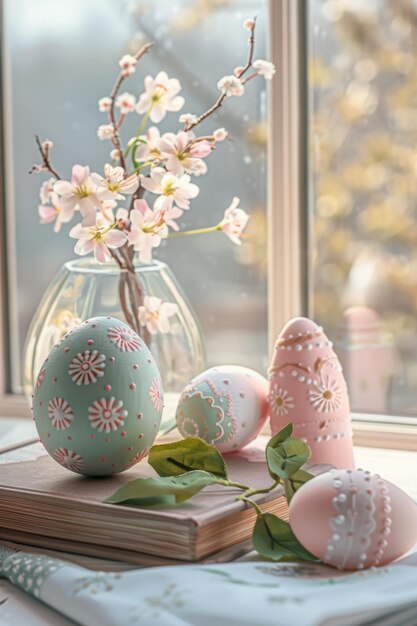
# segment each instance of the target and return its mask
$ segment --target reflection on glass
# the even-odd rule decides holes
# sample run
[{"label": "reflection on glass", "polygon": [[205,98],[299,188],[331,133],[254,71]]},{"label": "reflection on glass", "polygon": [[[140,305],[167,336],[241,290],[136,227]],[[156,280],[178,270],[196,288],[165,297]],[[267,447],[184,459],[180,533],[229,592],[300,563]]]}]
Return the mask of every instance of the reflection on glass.
[{"label": "reflection on glass", "polygon": [[[12,313],[12,332],[17,333],[16,348],[12,356],[15,373],[13,383],[15,391],[21,386],[18,363],[28,325],[43,292],[62,263],[74,257],[73,242],[64,236],[56,237],[49,228],[38,225],[37,207],[40,178],[27,176],[27,171],[38,158],[33,138],[35,132],[54,141],[54,158],[61,171],[69,174],[72,163],[106,163],[109,148],[97,139],[96,128],[104,121],[97,107],[97,100],[109,93],[118,59],[124,54],[135,52],[145,41],[154,40],[156,45],[126,88],[137,94],[141,91],[143,77],[163,69],[180,80],[189,110],[196,113],[204,111],[217,97],[216,82],[226,73],[231,73],[246,52],[242,31],[242,19],[256,14],[258,18],[256,56],[266,57],[267,0],[218,0],[211,2],[196,0],[161,0],[157,3],[146,0],[61,0],[18,0],[5,0],[6,51],[10,82],[6,87],[12,118],[13,180],[8,181],[14,197],[14,207],[9,207],[15,230],[16,266],[15,302],[16,316]],[[232,139],[218,147],[215,158],[208,162],[209,174],[199,179],[200,195],[183,219],[184,228],[196,228],[219,221],[234,194],[241,198],[241,207],[252,215],[248,238],[238,250],[224,237],[214,235],[174,240],[158,250],[158,258],[169,264],[192,304],[200,320],[207,349],[208,364],[237,363],[263,371],[267,364],[267,343],[265,221],[266,173],[265,83],[254,81],[244,100],[236,98],[206,122],[202,130],[212,131],[219,126],[227,126]],[[170,113],[162,130],[175,130],[178,114]]]},{"label": "reflection on glass", "polygon": [[335,347],[344,364],[354,410],[392,414],[415,415],[417,406],[417,175],[417,2],[405,0],[308,0],[309,122],[311,207],[310,312],[335,340]]}]

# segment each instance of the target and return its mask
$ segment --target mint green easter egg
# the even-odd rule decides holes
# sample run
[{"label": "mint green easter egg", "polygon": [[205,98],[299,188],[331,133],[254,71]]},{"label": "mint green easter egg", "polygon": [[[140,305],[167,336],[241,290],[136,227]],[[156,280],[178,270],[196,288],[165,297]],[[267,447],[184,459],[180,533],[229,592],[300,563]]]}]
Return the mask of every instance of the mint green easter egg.
[{"label": "mint green easter egg", "polygon": [[144,458],[155,440],[161,420],[163,405],[163,392],[160,374],[151,353],[140,337],[126,324],[110,317],[96,317],[86,321],[63,337],[54,347],[43,364],[39,373],[33,399],[33,414],[40,439],[50,456],[62,466],[74,472],[91,476],[106,476],[124,471]]}]

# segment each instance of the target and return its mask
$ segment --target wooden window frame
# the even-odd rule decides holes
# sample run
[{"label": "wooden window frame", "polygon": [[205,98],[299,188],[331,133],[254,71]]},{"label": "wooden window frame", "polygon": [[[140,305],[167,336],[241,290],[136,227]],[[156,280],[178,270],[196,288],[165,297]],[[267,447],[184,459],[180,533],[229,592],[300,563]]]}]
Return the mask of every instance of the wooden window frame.
[{"label": "wooden window frame", "polygon": [[[307,103],[305,61],[306,31],[305,22],[306,0],[269,0],[269,28],[270,56],[278,70],[269,87],[268,198],[268,292],[269,347],[271,352],[276,337],[285,322],[292,317],[306,313],[308,304],[302,288],[306,283],[308,265],[307,198]],[[0,415],[15,417],[30,417],[30,410],[25,397],[11,393],[9,367],[10,336],[8,329],[16,312],[16,301],[10,286],[16,284],[14,264],[7,261],[11,254],[15,254],[13,220],[7,218],[13,206],[12,186],[5,183],[13,177],[11,151],[12,107],[8,99],[10,80],[5,55],[7,35],[4,31],[3,7],[0,1],[0,31],[1,35],[0,66],[2,79],[0,83],[0,222],[3,235],[0,242]],[[413,419],[405,420],[394,417],[354,414],[354,440],[357,445],[417,450],[417,424],[413,425]],[[4,146],[8,146],[6,159]],[[10,293],[13,297],[8,307]]]}]

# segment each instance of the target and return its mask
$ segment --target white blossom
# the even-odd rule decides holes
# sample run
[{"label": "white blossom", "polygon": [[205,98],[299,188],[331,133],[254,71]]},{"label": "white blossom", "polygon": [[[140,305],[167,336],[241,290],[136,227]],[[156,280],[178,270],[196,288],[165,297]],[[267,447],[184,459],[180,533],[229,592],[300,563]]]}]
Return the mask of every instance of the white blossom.
[{"label": "white blossom", "polygon": [[98,138],[101,140],[113,139],[114,135],[114,128],[112,124],[110,124],[100,125],[97,131]]},{"label": "white blossom", "polygon": [[183,124],[189,125],[194,123],[197,122],[198,118],[196,115],[190,113],[187,113],[180,115],[179,120],[180,123],[185,123]]},{"label": "white blossom", "polygon": [[44,182],[41,187],[40,192],[40,199],[42,203],[42,204],[46,204],[49,202],[51,195],[53,192],[53,186],[55,182],[55,178],[51,177],[51,178]]},{"label": "white blossom", "polygon": [[98,102],[98,106],[100,111],[104,112],[108,112],[109,111],[111,107],[112,100],[111,98],[106,96],[106,97],[101,98]]},{"label": "white blossom", "polygon": [[262,59],[259,59],[253,62],[253,66],[256,70],[259,75],[263,76],[267,80],[271,80],[273,76],[276,72],[276,69],[273,63]]},{"label": "white blossom", "polygon": [[218,81],[217,86],[222,93],[228,97],[235,96],[242,96],[244,92],[244,87],[241,81],[237,77],[233,75],[228,75],[230,76],[225,76]]},{"label": "white blossom", "polygon": [[120,108],[121,113],[124,115],[135,110],[136,99],[134,95],[128,92],[124,92],[118,96],[115,103],[116,107]]},{"label": "white blossom", "polygon": [[231,241],[237,245],[241,245],[241,235],[249,219],[249,215],[243,210],[237,207],[240,201],[238,197],[234,197],[230,206],[225,211],[223,220],[219,224],[218,228],[224,232],[228,236]]},{"label": "white blossom", "polygon": [[252,19],[246,19],[244,22],[244,28],[248,30],[248,31],[252,31],[254,29],[255,25],[255,21]]},{"label": "white blossom", "polygon": [[135,251],[139,251],[139,261],[146,263],[152,261],[152,249],[159,246],[162,240],[168,236],[168,228],[163,218],[163,214],[159,211],[152,211],[145,200],[139,199],[134,202],[134,209],[130,212],[131,230],[128,236],[129,244],[133,245]]},{"label": "white blossom", "polygon": [[125,234],[116,228],[110,226],[103,216],[97,214],[97,220],[95,226],[83,227],[81,223],[77,224],[69,233],[69,236],[78,240],[73,250],[78,254],[83,256],[93,251],[96,259],[101,263],[107,262],[112,259],[110,249],[118,248],[126,243],[127,238]]},{"label": "white blossom", "polygon": [[138,310],[140,324],[144,327],[146,327],[150,334],[154,335],[158,333],[166,334],[170,331],[171,327],[169,318],[178,313],[178,305],[174,303],[164,302],[161,299],[154,296],[145,296],[143,306],[140,306]]},{"label": "white blossom", "polygon": [[68,211],[80,210],[84,218],[83,223],[84,227],[95,223],[95,216],[96,210],[101,208],[100,195],[105,189],[93,182],[88,166],[74,165],[72,169],[72,174],[71,181],[59,180],[55,183],[53,189],[60,197],[60,204],[63,210]]},{"label": "white blossom", "polygon": [[228,135],[228,133],[225,128],[218,128],[213,132],[213,136],[216,142],[218,142],[222,141],[226,139]]},{"label": "white blossom", "polygon": [[181,89],[180,83],[177,79],[169,78],[166,72],[162,71],[157,74],[155,78],[149,75],[144,80],[145,91],[140,97],[135,110],[140,114],[144,114],[149,112],[150,119],[155,123],[159,123],[165,116],[168,111],[177,111],[181,109],[184,103],[184,97],[177,95]]},{"label": "white blossom", "polygon": [[122,69],[122,73],[125,78],[134,73],[136,68],[137,60],[134,56],[127,54],[126,53],[119,61],[119,65]]},{"label": "white blossom", "polygon": [[141,177],[141,185],[147,190],[160,196],[155,203],[155,209],[163,209],[171,207],[174,202],[182,209],[189,209],[190,200],[196,197],[199,192],[198,186],[190,182],[190,176],[186,174],[179,177],[170,172],[166,172],[163,168],[156,168],[152,170],[150,177]]}]

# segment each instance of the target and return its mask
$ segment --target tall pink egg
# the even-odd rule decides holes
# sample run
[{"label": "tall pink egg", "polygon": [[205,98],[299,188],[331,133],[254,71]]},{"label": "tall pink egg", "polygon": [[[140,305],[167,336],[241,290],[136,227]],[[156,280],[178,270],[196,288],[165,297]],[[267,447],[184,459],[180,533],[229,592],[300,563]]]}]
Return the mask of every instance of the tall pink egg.
[{"label": "tall pink egg", "polygon": [[310,319],[299,317],[288,322],[277,339],[269,373],[269,393],[271,428],[273,435],[290,422],[294,424],[294,436],[303,440],[310,446],[312,454],[311,459],[313,463],[327,463],[342,469],[355,467],[353,451],[350,411],[347,388],[339,361],[323,329]]}]

